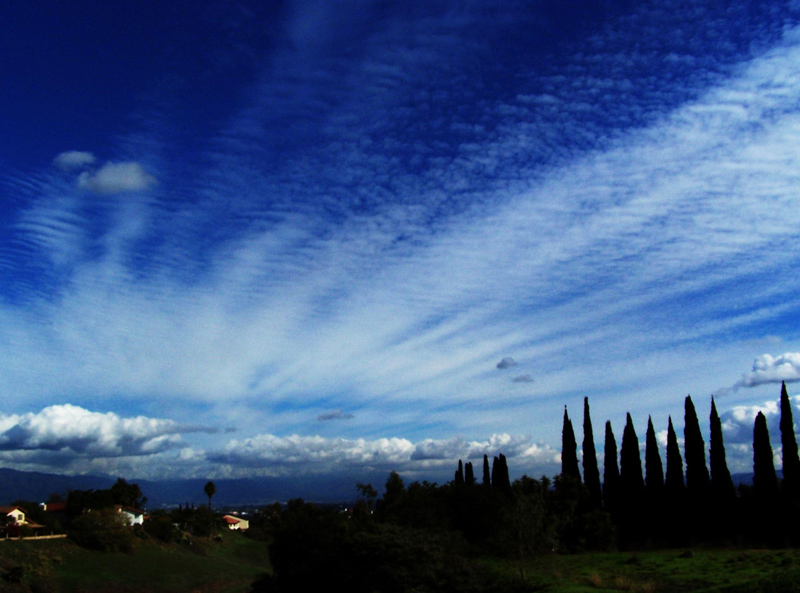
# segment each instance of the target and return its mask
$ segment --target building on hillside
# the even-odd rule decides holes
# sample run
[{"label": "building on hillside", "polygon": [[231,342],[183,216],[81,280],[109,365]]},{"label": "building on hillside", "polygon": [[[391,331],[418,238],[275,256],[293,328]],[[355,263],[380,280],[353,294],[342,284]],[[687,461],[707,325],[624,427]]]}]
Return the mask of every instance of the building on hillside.
[{"label": "building on hillside", "polygon": [[143,526],[145,516],[143,511],[129,507],[125,507],[121,505],[115,505],[114,507],[117,513],[121,514],[123,518],[129,526],[134,526],[136,525]]},{"label": "building on hillside", "polygon": [[0,520],[2,523],[0,529],[5,537],[17,537],[23,534],[23,527],[33,532],[43,529],[45,527],[27,519],[27,512],[24,508],[17,506],[0,506]]},{"label": "building on hillside", "polygon": [[247,530],[249,527],[249,521],[232,515],[224,515],[223,519],[227,525],[230,530]]}]

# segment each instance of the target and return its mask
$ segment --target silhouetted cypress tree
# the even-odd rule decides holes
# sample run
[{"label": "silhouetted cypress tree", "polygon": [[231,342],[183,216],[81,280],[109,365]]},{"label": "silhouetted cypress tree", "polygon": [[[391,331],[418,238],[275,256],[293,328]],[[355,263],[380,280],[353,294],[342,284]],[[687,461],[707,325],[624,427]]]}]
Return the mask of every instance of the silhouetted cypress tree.
[{"label": "silhouetted cypress tree", "polygon": [[754,424],[753,449],[754,461],[753,469],[754,469],[753,485],[756,496],[765,499],[773,499],[777,494],[778,490],[777,475],[774,467],[773,454],[766,419],[763,413],[759,412],[756,417]]},{"label": "silhouetted cypress tree", "polygon": [[687,395],[685,402],[685,424],[684,431],[685,445],[686,481],[687,491],[692,498],[704,498],[708,494],[710,479],[706,463],[705,447],[695,409],[691,397]]},{"label": "silhouetted cypress tree", "polygon": [[682,495],[685,491],[685,486],[683,470],[683,464],[675,431],[670,415],[668,425],[667,448],[666,456],[667,464],[665,483],[665,490],[668,496],[671,497]]},{"label": "silhouetted cypress tree", "polygon": [[465,484],[470,486],[475,484],[475,480],[472,461],[465,464]]},{"label": "silhouetted cypress tree", "polygon": [[487,454],[484,454],[483,461],[483,476],[482,483],[484,487],[488,488],[491,486],[490,473],[490,468]]},{"label": "silhouetted cypress tree", "polygon": [[455,473],[455,485],[464,485],[464,476],[462,460],[459,459],[458,464],[458,468]]},{"label": "silhouetted cypress tree", "polygon": [[624,547],[638,545],[648,525],[642,512],[644,507],[644,484],[638,438],[633,425],[631,415],[627,414],[626,424],[623,433],[620,451],[620,471],[619,508],[616,520],[619,532],[620,545]]},{"label": "silhouetted cypress tree", "polygon": [[580,482],[581,478],[580,473],[577,456],[577,446],[573,428],[571,421],[568,416],[566,405],[564,411],[562,434],[562,476],[573,478]]},{"label": "silhouetted cypress tree", "polygon": [[494,456],[492,461],[491,478],[491,484],[494,489],[497,489],[499,484],[499,480],[500,464],[498,456]]},{"label": "silhouetted cypress tree", "polygon": [[584,406],[583,429],[584,437],[582,446],[583,450],[583,472],[584,482],[589,490],[591,502],[594,507],[599,508],[602,506],[602,491],[598,466],[597,459],[589,408],[588,397],[584,397]]},{"label": "silhouetted cypress tree", "polygon": [[630,414],[628,413],[623,435],[620,453],[620,485],[623,496],[626,500],[639,498],[644,491],[644,484],[638,438],[636,434]]},{"label": "silhouetted cypress tree", "polygon": [[710,486],[716,504],[731,500],[737,496],[727,464],[721,423],[713,397],[711,401],[709,454],[710,476]]},{"label": "silhouetted cypress tree", "polygon": [[780,424],[782,452],[783,489],[788,496],[796,500],[800,498],[800,459],[798,455],[798,447],[795,434],[791,404],[784,381],[781,390],[781,415]]},{"label": "silhouetted cypress tree", "polygon": [[610,512],[614,513],[618,508],[620,475],[617,457],[617,444],[612,429],[610,421],[607,421],[605,427],[604,462],[604,471],[603,494],[605,508]]},{"label": "silhouetted cypress tree", "polygon": [[646,490],[649,496],[654,499],[660,496],[664,487],[664,479],[663,466],[655,433],[651,418],[649,416],[646,437],[645,464],[646,473],[645,474],[645,482]]},{"label": "silhouetted cypress tree", "polygon": [[666,454],[666,471],[663,502],[664,514],[662,523],[664,530],[663,537],[671,546],[685,545],[689,540],[689,531],[686,527],[687,515],[685,507],[686,499],[686,490],[683,469],[683,463],[677,438],[670,415],[668,423],[668,428]]},{"label": "silhouetted cypress tree", "polygon": [[498,490],[508,495],[512,494],[511,493],[510,477],[506,457],[501,453],[499,457],[498,483],[493,482],[496,486]]}]

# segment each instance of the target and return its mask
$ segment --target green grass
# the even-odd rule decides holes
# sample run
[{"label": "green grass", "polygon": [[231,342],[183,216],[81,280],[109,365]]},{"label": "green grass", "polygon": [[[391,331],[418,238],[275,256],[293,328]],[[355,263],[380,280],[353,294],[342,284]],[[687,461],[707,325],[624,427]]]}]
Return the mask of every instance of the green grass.
[{"label": "green grass", "polygon": [[[22,576],[22,585],[0,580],[0,591],[55,593],[65,591],[89,593],[114,591],[124,593],[154,592],[241,593],[248,591],[253,580],[270,569],[266,543],[249,539],[237,533],[225,532],[221,542],[196,539],[192,546],[177,544],[164,545],[151,540],[137,540],[134,554],[112,554],[85,550],[66,540],[0,542],[0,575],[6,575],[16,568],[16,574]],[[668,550],[636,553],[600,553],[573,555],[545,555],[527,560],[524,564],[527,582],[519,591],[582,593],[618,592],[665,593],[703,592],[727,593],[800,591],[800,550]],[[519,582],[519,563],[502,560],[483,560],[509,581]]]},{"label": "green grass", "polygon": [[[220,542],[196,539],[192,546],[177,544],[164,545],[151,540],[137,540],[134,554],[114,554],[85,550],[66,540],[7,542],[0,542],[0,573],[7,575],[12,568],[21,566],[23,570],[22,584],[43,591],[124,592],[128,593],[147,592],[159,593],[191,591],[200,593],[205,592],[235,593],[248,591],[253,580],[269,570],[267,544],[249,539],[238,533],[224,532]],[[26,590],[5,581],[0,581],[0,591],[15,591]]]},{"label": "green grass", "polygon": [[[800,591],[800,551],[750,550],[746,551],[728,550],[704,550],[688,552],[681,549],[655,552],[566,555],[548,555],[527,561],[523,564],[527,578],[527,586],[522,590],[579,593],[596,593],[617,591],[673,593],[712,591],[719,593]],[[519,579],[519,563],[499,562],[494,567],[510,579]]]}]

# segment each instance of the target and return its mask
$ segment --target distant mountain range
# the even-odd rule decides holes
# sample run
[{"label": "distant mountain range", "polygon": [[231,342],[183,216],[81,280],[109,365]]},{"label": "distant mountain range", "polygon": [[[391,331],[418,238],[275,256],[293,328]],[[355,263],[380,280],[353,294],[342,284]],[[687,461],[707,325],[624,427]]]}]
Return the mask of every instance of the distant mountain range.
[{"label": "distant mountain range", "polygon": [[[216,493],[212,499],[215,506],[258,506],[287,501],[292,498],[302,498],[308,501],[327,503],[355,501],[357,495],[356,482],[371,482],[380,492],[388,476],[385,472],[371,475],[354,475],[308,476],[273,478],[215,479]],[[110,488],[117,477],[80,475],[76,476],[21,471],[0,468],[0,504],[6,504],[14,500],[45,501],[53,494],[64,496],[71,490],[102,489]],[[183,479],[152,481],[125,478],[130,482],[137,483],[148,500],[148,508],[175,506],[179,504],[206,504],[207,500],[203,489],[208,479]]]},{"label": "distant mountain range", "polygon": [[[313,476],[228,479],[214,480],[216,491],[213,501],[214,505],[222,507],[251,506],[263,506],[276,502],[284,502],[292,498],[302,498],[308,501],[324,503],[348,503],[357,499],[356,483],[371,483],[380,493],[388,476],[385,472],[368,474],[343,474],[324,476]],[[0,504],[7,504],[16,500],[45,501],[53,494],[64,496],[71,490],[103,489],[111,488],[117,477],[79,475],[75,476],[23,471],[0,468]],[[148,508],[172,507],[181,504],[206,504],[207,500],[203,490],[208,479],[180,479],[153,481],[126,479],[138,484],[148,500]],[[752,484],[753,472],[733,474],[734,485]]]}]

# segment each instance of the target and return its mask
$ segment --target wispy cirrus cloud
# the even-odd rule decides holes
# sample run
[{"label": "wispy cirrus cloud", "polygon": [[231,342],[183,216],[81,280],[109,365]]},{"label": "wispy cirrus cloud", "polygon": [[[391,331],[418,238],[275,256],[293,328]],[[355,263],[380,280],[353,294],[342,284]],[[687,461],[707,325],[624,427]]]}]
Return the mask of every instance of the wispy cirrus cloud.
[{"label": "wispy cirrus cloud", "polygon": [[[373,454],[389,463],[409,444],[430,463],[461,450],[453,434],[528,434],[533,423],[543,443],[558,443],[561,405],[587,393],[607,418],[619,407],[631,407],[639,426],[648,412],[676,415],[682,401],[668,394],[710,392],[741,373],[729,353],[752,360],[752,340],[774,333],[800,310],[800,282],[789,271],[800,261],[796,245],[800,115],[800,37],[796,9],[784,4],[769,9],[734,3],[728,10],[702,2],[690,12],[669,3],[653,6],[646,3],[568,24],[550,14],[558,30],[549,31],[535,5],[492,10],[411,6],[409,14],[389,8],[352,18],[337,6],[286,12],[251,84],[214,117],[159,107],[155,118],[126,138],[116,157],[100,166],[93,153],[72,151],[57,155],[52,170],[8,182],[18,200],[0,262],[10,297],[0,301],[0,342],[16,344],[0,361],[0,384],[30,405],[69,395],[79,402],[130,397],[146,405],[202,410],[205,418],[236,412],[244,437],[213,459],[255,467],[280,457],[312,459],[314,447],[333,447],[343,464]],[[214,122],[215,129],[187,143],[167,124],[195,119]],[[749,381],[778,377],[784,364],[766,360]],[[336,445],[307,434],[337,430],[346,441]],[[116,200],[109,195],[139,192],[148,199]],[[793,335],[781,330],[791,351]]]},{"label": "wispy cirrus cloud", "polygon": [[77,169],[82,169],[96,162],[96,157],[90,152],[73,150],[61,153],[54,158],[53,165],[64,171],[71,171]]}]

